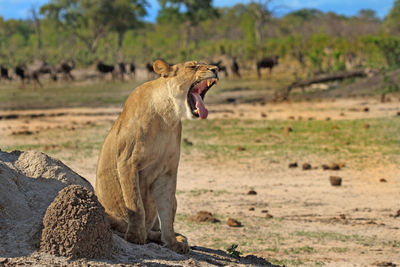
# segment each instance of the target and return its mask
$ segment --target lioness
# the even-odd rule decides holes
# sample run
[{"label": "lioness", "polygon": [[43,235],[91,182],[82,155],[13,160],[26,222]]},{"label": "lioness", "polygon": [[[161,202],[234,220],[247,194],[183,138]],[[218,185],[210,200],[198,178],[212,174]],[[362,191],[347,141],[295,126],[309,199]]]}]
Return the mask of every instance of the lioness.
[{"label": "lioness", "polygon": [[122,112],[111,129],[104,142],[98,160],[96,186],[95,190],[99,200],[107,212],[112,227],[125,234],[125,239],[133,243],[141,244],[151,241],[163,243],[170,249],[180,253],[187,253],[189,249],[188,243],[184,237],[175,234],[173,224],[177,206],[175,197],[181,138],[181,117],[207,119],[208,111],[205,106],[203,100],[206,93],[218,80],[217,67],[193,61],[171,66],[162,60],[156,60],[153,65],[155,72],[162,76],[158,79],[148,82],[134,89],[126,101]]}]

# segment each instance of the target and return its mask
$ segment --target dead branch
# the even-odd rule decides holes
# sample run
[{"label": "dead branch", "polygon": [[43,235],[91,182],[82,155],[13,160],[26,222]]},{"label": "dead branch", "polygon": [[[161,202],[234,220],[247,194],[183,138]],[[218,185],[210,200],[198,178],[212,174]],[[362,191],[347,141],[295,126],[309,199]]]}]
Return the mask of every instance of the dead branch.
[{"label": "dead branch", "polygon": [[274,101],[283,101],[287,100],[292,89],[300,87],[300,89],[313,84],[324,83],[334,81],[341,81],[345,79],[359,77],[363,77],[367,76],[367,70],[361,69],[359,70],[347,71],[331,74],[325,74],[316,76],[308,79],[302,80],[297,80],[288,86],[282,89],[277,91],[274,96]]}]

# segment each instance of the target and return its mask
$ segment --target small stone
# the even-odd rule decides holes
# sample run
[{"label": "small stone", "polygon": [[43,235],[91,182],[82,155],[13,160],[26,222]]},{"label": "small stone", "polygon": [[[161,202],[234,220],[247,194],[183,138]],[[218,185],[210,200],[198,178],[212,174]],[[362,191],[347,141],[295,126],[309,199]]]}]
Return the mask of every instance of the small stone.
[{"label": "small stone", "polygon": [[400,217],[400,208],[394,216],[395,218]]},{"label": "small stone", "polygon": [[228,226],[233,227],[242,227],[242,226],[241,222],[238,221],[232,218],[229,218],[227,221]]},{"label": "small stone", "polygon": [[250,207],[249,210],[250,211],[254,211],[256,209],[254,207]]},{"label": "small stone", "polygon": [[245,147],[239,146],[237,148],[236,146],[236,151],[244,151],[247,149]]},{"label": "small stone", "polygon": [[286,126],[283,131],[286,133],[293,132],[293,129],[291,127],[287,126]]},{"label": "small stone", "polygon": [[342,180],[342,178],[337,176],[330,176],[330,182],[332,186],[341,186]]},{"label": "small stone", "polygon": [[183,141],[184,144],[189,146],[193,146],[193,142],[190,141],[186,138],[184,138]]},{"label": "small stone", "polygon": [[362,110],[365,112],[369,112],[369,108],[367,107],[366,107]]},{"label": "small stone", "polygon": [[289,163],[289,168],[297,168],[298,167],[298,163],[296,162],[292,162],[294,163]]},{"label": "small stone", "polygon": [[340,170],[341,169],[340,164],[334,163],[330,166],[331,171],[332,170]]},{"label": "small stone", "polygon": [[257,195],[257,192],[256,191],[252,189],[253,190],[248,191],[247,195]]},{"label": "small stone", "polygon": [[273,215],[272,215],[268,213],[267,212],[265,217],[268,219],[274,218],[273,217]]},{"label": "small stone", "polygon": [[321,166],[323,170],[330,170],[330,166],[325,164],[324,164]]},{"label": "small stone", "polygon": [[382,183],[387,183],[387,180],[385,178],[381,178],[379,181]]},{"label": "small stone", "polygon": [[199,211],[198,213],[190,217],[189,218],[190,221],[197,222],[207,222],[216,223],[220,221],[214,217],[211,212],[205,211]]},{"label": "small stone", "polygon": [[302,169],[305,170],[311,170],[312,168],[311,164],[307,163],[305,163],[302,165]]},{"label": "small stone", "polygon": [[391,262],[385,261],[381,261],[383,262],[374,262],[373,264],[374,266],[383,267],[393,267],[397,266],[397,265]]}]

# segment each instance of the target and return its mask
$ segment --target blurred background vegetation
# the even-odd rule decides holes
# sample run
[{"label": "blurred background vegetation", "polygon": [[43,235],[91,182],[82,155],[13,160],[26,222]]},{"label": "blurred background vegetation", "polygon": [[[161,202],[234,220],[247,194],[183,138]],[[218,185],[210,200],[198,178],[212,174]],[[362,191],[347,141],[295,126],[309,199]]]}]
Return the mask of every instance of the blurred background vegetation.
[{"label": "blurred background vegetation", "polygon": [[376,68],[396,68],[400,63],[400,0],[394,1],[394,5],[385,18],[380,19],[373,10],[360,10],[356,16],[349,17],[330,12],[324,13],[315,9],[300,9],[279,17],[270,7],[271,1],[261,1],[221,8],[214,7],[211,0],[158,0],[161,8],[154,23],[143,21],[149,6],[146,0],[52,0],[38,9],[31,9],[29,18],[24,20],[4,19],[0,17],[0,64],[12,66],[44,59],[53,65],[64,59],[72,59],[81,67],[89,66],[99,59],[113,64],[122,60],[142,65],[157,58],[162,58],[172,63],[189,59],[211,60],[220,55],[236,56],[238,61],[244,68],[254,66],[254,61],[266,56],[277,55],[284,59],[297,61],[300,65],[305,64],[314,71],[340,71],[346,69],[346,62]]}]

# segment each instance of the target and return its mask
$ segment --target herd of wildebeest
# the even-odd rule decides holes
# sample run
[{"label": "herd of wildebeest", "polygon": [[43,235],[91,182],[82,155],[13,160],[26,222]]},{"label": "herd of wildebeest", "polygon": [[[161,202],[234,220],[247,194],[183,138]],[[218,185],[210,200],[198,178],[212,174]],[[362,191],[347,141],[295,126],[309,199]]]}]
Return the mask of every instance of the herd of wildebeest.
[{"label": "herd of wildebeest", "polygon": [[[0,64],[0,80],[12,81],[13,80],[20,80],[23,85],[32,81],[36,85],[42,86],[41,80],[41,76],[46,75],[53,81],[59,81],[60,76],[65,80],[76,80],[72,72],[75,67],[75,63],[73,59],[61,61],[58,65],[52,65],[43,60],[40,63],[33,66],[28,66],[25,64],[19,64],[13,68],[9,67],[5,64]],[[136,66],[134,62],[126,62],[120,61],[113,65],[107,64],[100,60],[96,61],[96,70],[101,78],[110,73],[113,80],[118,78],[124,81],[124,77],[130,77],[134,78],[136,74]],[[219,60],[214,62],[209,63],[218,67],[220,73],[226,77],[230,74],[241,79],[240,67],[235,56],[228,61]],[[274,66],[278,65],[279,56],[269,56],[257,61],[256,66],[258,77],[261,77],[261,69],[268,68],[270,73],[271,73]],[[150,80],[154,74],[153,65],[149,62],[144,65]]]}]

